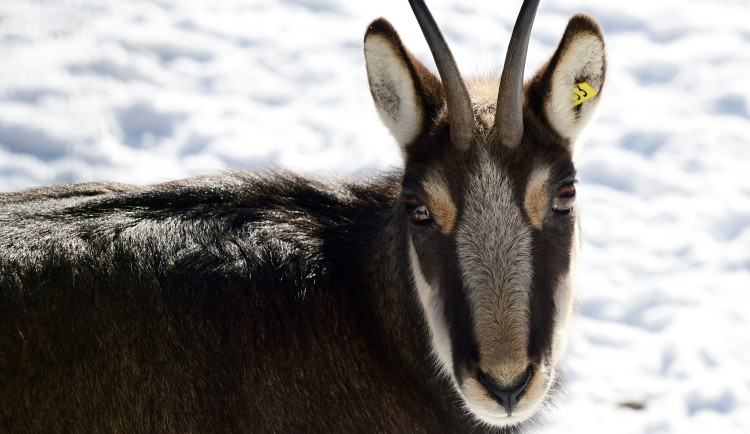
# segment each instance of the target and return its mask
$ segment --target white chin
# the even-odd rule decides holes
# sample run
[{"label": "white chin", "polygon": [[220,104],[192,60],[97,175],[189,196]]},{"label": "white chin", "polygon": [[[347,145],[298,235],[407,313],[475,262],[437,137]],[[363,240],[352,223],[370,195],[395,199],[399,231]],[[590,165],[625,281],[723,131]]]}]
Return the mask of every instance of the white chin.
[{"label": "white chin", "polygon": [[509,426],[516,425],[525,421],[535,415],[541,406],[546,392],[531,399],[528,397],[522,400],[521,405],[513,409],[509,416],[506,410],[488,397],[481,391],[469,389],[460,391],[466,407],[476,418],[492,426]]},{"label": "white chin", "polygon": [[530,418],[536,411],[514,411],[509,417],[506,412],[492,413],[481,411],[477,411],[477,409],[471,408],[472,413],[479,419],[488,424],[495,426],[509,426],[516,425]]}]

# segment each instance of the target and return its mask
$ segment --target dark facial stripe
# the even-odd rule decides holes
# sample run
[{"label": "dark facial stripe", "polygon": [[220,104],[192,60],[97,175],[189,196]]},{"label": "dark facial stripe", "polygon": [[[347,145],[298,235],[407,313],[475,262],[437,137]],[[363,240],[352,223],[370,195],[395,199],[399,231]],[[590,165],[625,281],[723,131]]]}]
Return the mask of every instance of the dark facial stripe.
[{"label": "dark facial stripe", "polygon": [[458,265],[455,261],[456,255],[455,238],[434,232],[429,228],[414,228],[412,238],[419,261],[419,266],[428,284],[438,292],[438,297],[442,301],[444,320],[447,326],[451,344],[452,368],[455,376],[458,380],[462,381],[461,369],[464,365],[477,363],[479,356],[473,325],[469,302],[464,291]]},{"label": "dark facial stripe", "polygon": [[538,363],[548,360],[551,354],[553,333],[557,308],[555,304],[555,294],[562,279],[569,271],[574,232],[574,218],[571,214],[567,216],[555,216],[544,229],[533,231],[533,267],[532,294],[530,300],[530,335],[528,354],[530,359]]},{"label": "dark facial stripe", "polygon": [[[473,322],[468,299],[464,290],[457,263],[452,262],[450,266],[444,267],[442,281],[439,290],[441,298],[444,302],[444,314],[449,327],[452,353],[454,374],[461,384],[463,379],[460,373],[463,366],[476,364],[479,360],[479,353],[474,332]],[[457,258],[454,245],[452,257]]]}]

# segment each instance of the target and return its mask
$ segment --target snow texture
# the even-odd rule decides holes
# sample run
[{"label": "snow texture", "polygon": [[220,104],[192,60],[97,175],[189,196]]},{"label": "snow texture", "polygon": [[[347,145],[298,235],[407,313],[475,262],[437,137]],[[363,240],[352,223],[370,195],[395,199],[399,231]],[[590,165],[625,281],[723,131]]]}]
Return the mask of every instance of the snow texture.
[{"label": "snow texture", "polygon": [[[550,56],[571,14],[585,12],[601,22],[607,42],[609,72],[599,113],[578,156],[584,241],[579,319],[567,363],[567,395],[551,413],[544,433],[750,433],[750,234],[750,0],[678,0],[611,2],[588,0],[546,0],[541,3],[529,46],[527,77]],[[395,25],[408,47],[427,64],[434,65],[406,1],[355,2],[342,0],[208,1],[3,0],[0,4],[0,192],[58,183],[103,180],[144,184],[230,169],[254,169],[274,165],[314,174],[359,174],[401,165],[400,151],[379,121],[368,91],[361,42],[368,22],[383,15]],[[520,1],[477,2],[433,0],[429,3],[466,76],[500,66]]]}]

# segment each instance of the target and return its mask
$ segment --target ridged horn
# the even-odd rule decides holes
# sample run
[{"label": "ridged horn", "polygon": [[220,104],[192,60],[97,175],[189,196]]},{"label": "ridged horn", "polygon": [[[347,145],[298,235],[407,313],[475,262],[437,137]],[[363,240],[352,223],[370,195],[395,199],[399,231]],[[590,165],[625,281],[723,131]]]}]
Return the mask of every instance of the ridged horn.
[{"label": "ridged horn", "polygon": [[500,142],[506,146],[513,147],[519,144],[523,136],[523,97],[522,93],[524,70],[530,34],[539,2],[539,0],[524,0],[514,27],[507,52],[499,88],[495,124],[500,133]]},{"label": "ridged horn", "polygon": [[458,149],[468,150],[474,127],[474,115],[471,101],[468,91],[459,71],[454,58],[434,19],[423,0],[408,0],[425,37],[434,59],[446,94],[447,112],[450,124],[451,141]]}]

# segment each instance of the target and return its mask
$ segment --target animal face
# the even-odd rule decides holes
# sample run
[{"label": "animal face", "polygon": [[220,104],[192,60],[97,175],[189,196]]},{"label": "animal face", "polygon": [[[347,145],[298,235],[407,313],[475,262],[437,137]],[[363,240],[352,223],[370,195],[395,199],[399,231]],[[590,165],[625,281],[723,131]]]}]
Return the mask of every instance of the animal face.
[{"label": "animal face", "polygon": [[[459,156],[448,147],[443,158],[435,156],[434,161],[409,165],[402,193],[410,237],[410,263],[419,296],[430,324],[436,354],[440,363],[451,376],[468,407],[487,421],[506,424],[522,420],[535,412],[552,384],[572,305],[578,242],[578,211],[574,204],[575,172],[570,153],[558,143],[542,141],[544,159],[525,151],[524,146],[535,146],[531,141],[513,149],[497,146],[490,138],[474,141],[469,151]],[[514,391],[522,387],[516,401],[503,402],[491,389]]]},{"label": "animal face", "polygon": [[[599,96],[577,102],[576,86],[580,84],[591,93],[601,93],[605,74],[604,44],[598,25],[587,16],[573,16],[551,60],[522,88],[516,89],[521,97],[515,102],[504,100],[503,79],[487,77],[460,84],[464,87],[473,124],[466,128],[450,112],[462,110],[448,88],[457,86],[456,82],[445,85],[445,68],[436,57],[442,80],[431,73],[404,48],[394,29],[383,19],[372,22],[364,40],[370,89],[381,117],[403,148],[406,164],[402,190],[403,216],[409,227],[409,256],[415,287],[424,310],[437,363],[450,378],[468,409],[479,419],[491,425],[515,425],[536,413],[553,385],[563,349],[573,303],[579,243],[578,210],[575,204],[576,173],[573,161],[574,142],[598,103]],[[526,1],[518,22],[534,17]],[[520,125],[509,125],[508,111],[516,110]]]}]

